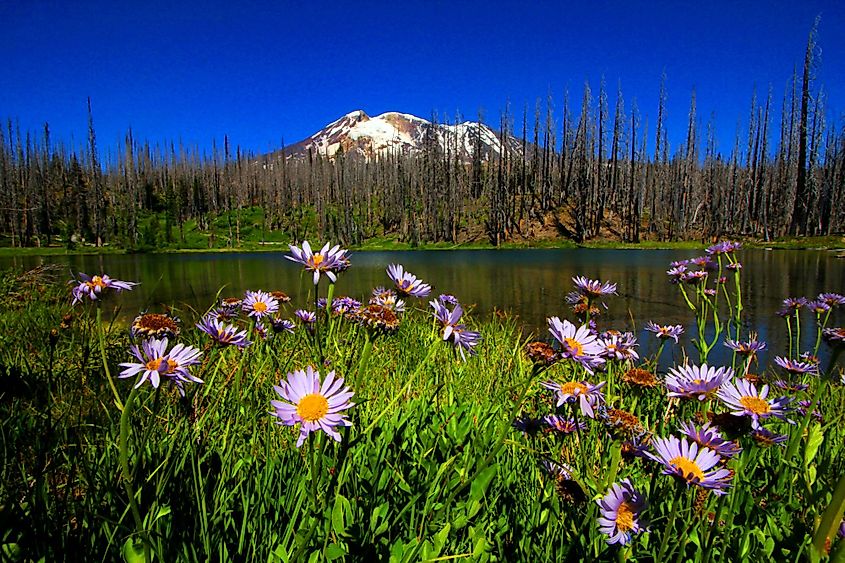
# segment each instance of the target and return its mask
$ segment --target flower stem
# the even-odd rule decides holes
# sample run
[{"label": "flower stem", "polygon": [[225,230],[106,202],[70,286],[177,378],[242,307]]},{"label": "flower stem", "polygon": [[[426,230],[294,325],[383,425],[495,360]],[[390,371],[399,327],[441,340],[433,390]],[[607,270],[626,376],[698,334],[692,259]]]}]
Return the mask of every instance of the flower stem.
[{"label": "flower stem", "polygon": [[125,407],[122,402],[111,375],[105,350],[104,337],[104,333],[102,325],[101,311],[101,307],[98,301],[96,312],[96,319],[98,336],[99,348],[104,369],[108,383],[115,398],[115,403],[118,408],[118,410],[123,411]]},{"label": "flower stem", "polygon": [[669,543],[669,537],[674,535],[674,526],[676,517],[679,511],[680,511],[678,505],[681,499],[685,485],[679,481],[676,485],[675,495],[669,508],[670,512],[670,519],[668,524],[664,529],[658,556],[654,561],[661,562],[666,560],[664,556]]},{"label": "flower stem", "polygon": [[124,486],[128,496],[132,515],[135,522],[136,531],[140,536],[143,545],[144,559],[147,563],[151,562],[150,547],[143,521],[135,496],[135,492],[132,483],[132,474],[129,462],[128,442],[130,430],[129,419],[136,397],[138,389],[133,387],[122,410],[120,421],[119,446],[119,460],[121,468]]}]

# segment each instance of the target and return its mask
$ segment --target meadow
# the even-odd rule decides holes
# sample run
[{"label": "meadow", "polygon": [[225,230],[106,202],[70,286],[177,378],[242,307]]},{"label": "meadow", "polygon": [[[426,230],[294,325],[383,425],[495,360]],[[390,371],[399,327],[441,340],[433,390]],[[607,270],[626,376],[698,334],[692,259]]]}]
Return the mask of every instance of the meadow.
[{"label": "meadow", "polygon": [[[755,276],[737,261],[735,242],[712,245],[701,258],[667,265],[666,288],[694,320],[696,333],[680,364],[658,370],[658,356],[676,346],[681,326],[650,323],[646,329],[662,344],[655,356],[641,357],[635,336],[603,324],[604,305],[613,306],[615,283],[578,276],[565,303],[549,303],[549,331],[529,342],[513,317],[476,318],[452,295],[437,292],[398,265],[386,265],[384,284],[370,295],[343,296],[344,270],[354,266],[355,255],[336,247],[291,247],[290,258],[302,266],[312,306],[294,311],[282,287],[256,288],[245,295],[221,295],[204,310],[142,310],[129,327],[115,322],[123,293],[146,280],[114,280],[97,271],[70,281],[48,267],[0,275],[0,410],[3,454],[0,481],[0,551],[12,561],[329,561],[548,561],[607,560],[678,561],[845,560],[845,458],[845,393],[839,357],[845,334],[841,326],[845,297],[836,293],[786,298],[780,314],[789,344],[770,365],[760,365],[755,356],[765,346],[744,319],[740,276]],[[728,346],[733,352],[730,365],[706,365],[712,350]],[[798,347],[807,330],[816,336],[813,350]]]}]

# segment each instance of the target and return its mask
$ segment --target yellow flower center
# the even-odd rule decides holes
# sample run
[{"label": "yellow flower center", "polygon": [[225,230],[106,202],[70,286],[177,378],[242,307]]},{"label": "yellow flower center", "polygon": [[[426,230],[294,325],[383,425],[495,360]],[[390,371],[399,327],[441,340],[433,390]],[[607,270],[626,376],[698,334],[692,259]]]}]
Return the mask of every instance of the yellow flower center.
[{"label": "yellow flower center", "polygon": [[97,287],[103,288],[107,287],[101,276],[95,276],[86,284],[93,289]]},{"label": "yellow flower center", "polygon": [[175,371],[179,366],[178,362],[175,361],[171,359],[167,359],[167,367],[166,374],[171,374],[175,372]]},{"label": "yellow flower center", "polygon": [[704,381],[701,379],[694,379],[693,378],[692,383],[696,385],[701,385]]},{"label": "yellow flower center", "polygon": [[755,396],[742,396],[739,401],[747,410],[755,414],[765,414],[769,413],[771,409],[769,403],[763,399]]},{"label": "yellow flower center", "polygon": [[630,504],[626,501],[621,504],[617,510],[616,525],[620,532],[625,532],[634,528],[634,513]]},{"label": "yellow flower center", "polygon": [[312,263],[313,267],[318,268],[320,265],[324,260],[324,258],[322,254],[314,254],[312,258]]},{"label": "yellow flower center", "polygon": [[567,394],[574,395],[580,393],[588,393],[588,388],[583,383],[577,382],[568,382],[560,386],[562,394]]},{"label": "yellow flower center", "polygon": [[160,357],[153,360],[148,361],[146,364],[146,368],[147,370],[156,371],[160,368],[163,361],[163,358]]},{"label": "yellow flower center", "polygon": [[684,478],[688,481],[692,480],[690,476],[696,477],[701,481],[704,477],[704,473],[695,461],[682,456],[678,456],[669,461],[673,467],[680,470],[683,474]]},{"label": "yellow flower center", "polygon": [[300,400],[297,406],[297,413],[303,421],[310,422],[314,422],[319,420],[327,414],[329,407],[327,399],[322,395],[318,393],[313,393],[305,396]]},{"label": "yellow flower center", "polygon": [[258,301],[253,304],[253,310],[260,313],[266,312],[268,308],[267,304],[261,301]]},{"label": "yellow flower center", "polygon": [[583,355],[584,350],[582,344],[578,341],[573,338],[565,338],[564,343],[569,347],[571,351],[574,355],[579,356]]}]

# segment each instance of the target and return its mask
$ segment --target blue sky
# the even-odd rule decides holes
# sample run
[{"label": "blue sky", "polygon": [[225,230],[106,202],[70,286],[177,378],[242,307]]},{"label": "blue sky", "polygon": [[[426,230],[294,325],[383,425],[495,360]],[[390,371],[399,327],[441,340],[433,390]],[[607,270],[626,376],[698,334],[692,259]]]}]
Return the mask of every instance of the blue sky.
[{"label": "blue sky", "polygon": [[261,151],[297,141],[351,110],[362,109],[371,115],[393,110],[423,116],[461,114],[474,119],[480,109],[494,126],[507,101],[520,121],[522,108],[552,92],[559,112],[565,87],[570,89],[570,100],[577,105],[586,79],[596,94],[602,74],[612,94],[620,81],[628,110],[635,97],[643,119],[648,118],[652,149],[660,73],[667,72],[669,134],[674,146],[684,138],[691,89],[695,87],[701,125],[714,115],[720,152],[730,152],[739,119],[745,126],[753,87],[764,98],[770,84],[778,107],[794,66],[800,67],[809,29],[817,13],[822,16],[818,39],[822,54],[816,82],[828,91],[828,117],[839,119],[845,108],[845,2],[604,2],[576,3],[490,1],[484,2],[347,2],[224,2],[190,6],[180,1],[134,3],[0,2],[0,117],[18,119],[24,129],[40,130],[46,120],[55,138],[82,144],[86,134],[86,97],[91,96],[99,146],[114,146],[130,125],[138,138],[180,140],[206,148],[225,134],[245,149]]}]

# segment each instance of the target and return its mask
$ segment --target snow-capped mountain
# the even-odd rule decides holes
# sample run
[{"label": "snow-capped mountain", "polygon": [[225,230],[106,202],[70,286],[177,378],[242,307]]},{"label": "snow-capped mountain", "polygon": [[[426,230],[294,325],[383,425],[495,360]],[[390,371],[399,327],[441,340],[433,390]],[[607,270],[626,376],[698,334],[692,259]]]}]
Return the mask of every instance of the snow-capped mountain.
[{"label": "snow-capped mountain", "polygon": [[[288,156],[306,156],[309,152],[333,158],[341,149],[344,155],[362,156],[366,158],[389,154],[408,154],[421,151],[426,143],[437,142],[441,151],[455,154],[462,159],[470,159],[478,149],[483,160],[502,152],[499,136],[489,127],[477,122],[467,121],[456,124],[433,124],[429,121],[409,114],[389,112],[370,118],[363,110],[356,110],[327,125],[309,137],[285,149],[284,154]],[[519,150],[519,142],[511,137],[505,142],[510,150]]]}]

